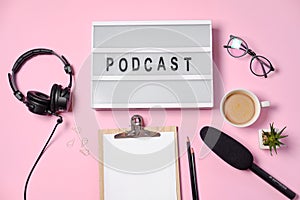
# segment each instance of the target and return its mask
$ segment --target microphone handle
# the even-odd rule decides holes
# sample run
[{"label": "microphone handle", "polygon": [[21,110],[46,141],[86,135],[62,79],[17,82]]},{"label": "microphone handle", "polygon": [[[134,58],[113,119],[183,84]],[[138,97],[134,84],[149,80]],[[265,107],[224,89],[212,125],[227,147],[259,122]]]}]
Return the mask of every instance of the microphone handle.
[{"label": "microphone handle", "polygon": [[264,180],[279,191],[283,194],[290,199],[295,199],[296,195],[296,193],[291,190],[286,186],[275,178],[262,169],[254,163],[253,162],[251,166],[249,169]]}]

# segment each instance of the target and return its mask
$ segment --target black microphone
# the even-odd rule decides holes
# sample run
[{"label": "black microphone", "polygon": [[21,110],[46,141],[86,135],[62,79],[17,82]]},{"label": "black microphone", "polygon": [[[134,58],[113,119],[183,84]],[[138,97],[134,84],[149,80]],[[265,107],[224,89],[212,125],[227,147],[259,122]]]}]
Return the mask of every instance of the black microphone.
[{"label": "black microphone", "polygon": [[228,135],[221,131],[213,127],[205,126],[200,131],[200,137],[209,148],[221,158],[230,165],[236,168],[241,170],[245,170],[249,169],[250,170],[267,182],[283,194],[290,199],[295,199],[296,193],[291,190],[272,176],[256,165],[253,161],[253,156],[249,150],[244,146],[240,143]]}]

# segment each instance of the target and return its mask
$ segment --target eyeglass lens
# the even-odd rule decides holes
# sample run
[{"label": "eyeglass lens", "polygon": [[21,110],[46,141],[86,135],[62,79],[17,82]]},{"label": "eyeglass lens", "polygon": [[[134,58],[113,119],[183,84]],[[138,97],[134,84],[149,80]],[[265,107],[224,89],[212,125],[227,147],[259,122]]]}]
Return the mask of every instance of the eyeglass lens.
[{"label": "eyeglass lens", "polygon": [[248,46],[245,41],[242,40],[242,39],[235,37],[233,37],[229,40],[228,45],[229,49],[228,47],[227,49],[230,55],[234,57],[239,57],[244,56],[247,52]]},{"label": "eyeglass lens", "polygon": [[251,70],[253,73],[259,76],[265,76],[271,71],[273,71],[273,68],[269,60],[262,56],[257,56],[253,57],[250,64]]}]

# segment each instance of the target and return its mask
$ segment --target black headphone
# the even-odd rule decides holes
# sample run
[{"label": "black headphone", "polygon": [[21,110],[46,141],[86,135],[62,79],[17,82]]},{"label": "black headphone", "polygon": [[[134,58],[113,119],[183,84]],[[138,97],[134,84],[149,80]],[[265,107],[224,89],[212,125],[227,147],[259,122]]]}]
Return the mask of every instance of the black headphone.
[{"label": "black headphone", "polygon": [[[17,99],[25,104],[31,112],[36,114],[43,115],[57,115],[61,111],[68,110],[70,105],[71,99],[72,75],[72,68],[70,64],[64,56],[61,56],[52,50],[43,48],[36,48],[38,49],[33,49],[21,55],[17,60],[14,65],[12,69],[12,73],[8,75],[9,82],[14,94]],[[60,59],[63,63],[65,72],[69,75],[69,84],[65,89],[61,85],[55,84],[52,86],[50,96],[38,91],[28,91],[26,98],[23,94],[18,88],[16,82],[16,75],[20,70],[23,65],[29,60],[40,55],[54,55]]]}]

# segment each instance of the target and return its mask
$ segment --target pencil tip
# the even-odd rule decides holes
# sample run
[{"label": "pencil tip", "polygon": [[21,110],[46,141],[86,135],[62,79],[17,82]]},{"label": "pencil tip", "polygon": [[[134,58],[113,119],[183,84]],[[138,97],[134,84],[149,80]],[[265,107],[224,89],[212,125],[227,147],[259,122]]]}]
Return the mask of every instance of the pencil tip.
[{"label": "pencil tip", "polygon": [[187,138],[187,142],[190,142],[190,140],[188,136]]}]

